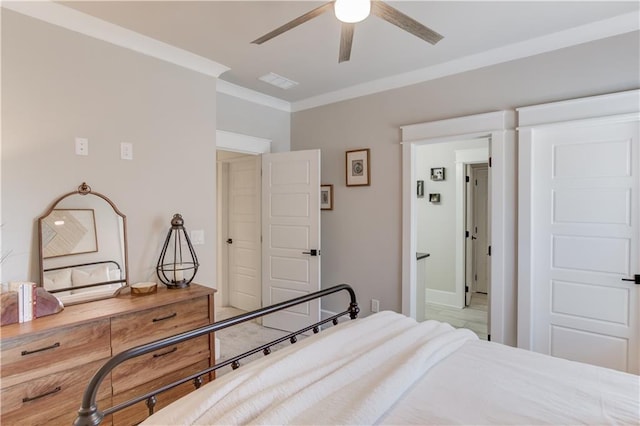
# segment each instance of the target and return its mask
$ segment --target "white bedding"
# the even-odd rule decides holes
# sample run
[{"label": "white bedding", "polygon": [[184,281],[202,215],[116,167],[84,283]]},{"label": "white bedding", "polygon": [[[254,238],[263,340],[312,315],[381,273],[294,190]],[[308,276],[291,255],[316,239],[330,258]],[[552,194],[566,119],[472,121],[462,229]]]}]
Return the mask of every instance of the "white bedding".
[{"label": "white bedding", "polygon": [[434,321],[420,323],[393,312],[383,312],[363,319],[344,323],[227,374],[156,413],[142,424],[149,425],[210,424],[574,424],[639,424],[639,384],[637,376],[549,357],[480,340],[471,332]]}]

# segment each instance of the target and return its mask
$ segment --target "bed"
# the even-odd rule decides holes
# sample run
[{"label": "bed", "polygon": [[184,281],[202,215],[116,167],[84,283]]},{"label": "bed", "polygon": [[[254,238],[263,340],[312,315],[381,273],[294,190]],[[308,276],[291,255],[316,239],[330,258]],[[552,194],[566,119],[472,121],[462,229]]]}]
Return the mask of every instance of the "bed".
[{"label": "bed", "polygon": [[[124,352],[114,357],[94,376],[85,394],[76,425],[98,424],[104,416],[124,406],[99,410],[93,397],[103,377],[120,362],[165,346],[223,328],[336,292],[347,291],[351,299],[347,310],[312,326],[233,358],[202,372],[203,375],[230,363],[237,369],[203,386],[147,418],[144,425],[236,424],[591,424],[638,424],[640,420],[640,384],[638,376],[552,357],[480,340],[471,331],[435,321],[418,322],[400,314],[386,311],[356,320],[358,310],[354,292],[349,286],[341,285]],[[300,333],[313,331],[314,335],[271,354],[269,347],[287,338],[293,342]],[[261,351],[269,355],[239,368],[240,358]],[[319,333],[320,329],[346,315],[355,320],[342,322]],[[153,402],[157,391],[135,398],[132,403],[146,399]],[[199,375],[194,375],[180,381],[194,380],[197,386]]]}]

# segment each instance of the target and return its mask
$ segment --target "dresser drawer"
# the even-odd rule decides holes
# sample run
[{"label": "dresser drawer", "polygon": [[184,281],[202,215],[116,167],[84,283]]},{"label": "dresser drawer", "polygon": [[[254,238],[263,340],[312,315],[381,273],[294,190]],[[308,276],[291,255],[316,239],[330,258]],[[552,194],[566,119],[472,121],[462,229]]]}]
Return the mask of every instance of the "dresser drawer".
[{"label": "dresser drawer", "polygon": [[113,351],[114,355],[126,349],[200,327],[210,323],[209,314],[209,299],[206,295],[194,299],[124,315],[113,318],[111,325]]},{"label": "dresser drawer", "polygon": [[[185,377],[203,370],[209,367],[209,362],[204,360],[183,369],[168,374],[160,378],[144,384],[122,393],[114,395],[113,400],[114,405],[124,402],[134,397],[139,396]],[[123,410],[113,414],[114,422],[117,426],[126,425],[134,425],[139,423],[148,417],[149,413],[145,400]],[[153,411],[156,412],[174,401],[196,389],[192,380],[172,389],[157,395],[157,401]],[[208,382],[208,374],[202,377],[204,384]]]},{"label": "dresser drawer", "polygon": [[91,361],[111,356],[109,319],[106,319],[70,327],[60,328],[39,333],[28,334],[8,339],[3,339],[1,351],[2,364],[1,373],[3,388],[72,368],[80,364],[85,364]]},{"label": "dresser drawer", "polygon": [[149,353],[130,360],[115,368],[112,372],[112,379],[113,393],[116,394],[127,390],[149,381],[162,377],[179,369],[183,368],[201,361],[210,359],[211,355],[209,347],[209,337],[207,335]]},{"label": "dresser drawer", "polygon": [[[83,393],[90,379],[100,367],[105,363],[107,359],[101,359],[75,368],[52,374],[2,389],[1,393],[2,415],[1,419],[3,424],[11,425],[16,424],[47,424],[51,419],[59,417],[68,420],[68,425],[72,422],[81,403]],[[103,382],[98,392],[98,399],[108,406],[111,402],[111,380],[108,376]]]}]

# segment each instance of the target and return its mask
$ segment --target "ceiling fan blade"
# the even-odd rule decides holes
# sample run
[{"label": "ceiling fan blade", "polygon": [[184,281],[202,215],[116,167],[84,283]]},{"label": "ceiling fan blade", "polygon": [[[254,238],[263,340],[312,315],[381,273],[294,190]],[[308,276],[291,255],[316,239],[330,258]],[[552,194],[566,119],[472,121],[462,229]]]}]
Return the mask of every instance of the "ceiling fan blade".
[{"label": "ceiling fan blade", "polygon": [[261,44],[279,35],[316,17],[329,10],[333,7],[333,2],[328,2],[300,16],[251,42],[253,44]]},{"label": "ceiling fan blade", "polygon": [[432,44],[435,44],[441,40],[443,36],[420,23],[391,6],[381,1],[371,1],[371,13],[404,30]]},{"label": "ceiling fan blade", "polygon": [[340,46],[339,59],[339,63],[349,61],[351,52],[352,46],[355,24],[351,23],[342,23],[341,31]]}]

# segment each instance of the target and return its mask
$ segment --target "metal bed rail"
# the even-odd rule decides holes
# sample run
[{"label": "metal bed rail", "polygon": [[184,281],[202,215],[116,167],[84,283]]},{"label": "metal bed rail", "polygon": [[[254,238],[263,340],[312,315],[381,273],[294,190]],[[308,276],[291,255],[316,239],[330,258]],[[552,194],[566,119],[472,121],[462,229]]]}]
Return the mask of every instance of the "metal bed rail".
[{"label": "metal bed rail", "polygon": [[[348,284],[341,284],[332,287],[272,305],[186,332],[182,333],[129,349],[114,356],[101,367],[92,378],[83,395],[82,404],[77,417],[73,424],[77,426],[94,426],[100,424],[104,417],[145,400],[149,409],[149,414],[153,414],[156,403],[156,395],[189,381],[193,380],[197,390],[202,384],[202,376],[231,364],[232,369],[237,369],[240,365],[240,360],[261,351],[267,356],[271,351],[271,347],[287,340],[295,344],[299,335],[312,330],[314,334],[319,332],[321,326],[330,322],[336,325],[340,316],[349,315],[350,319],[355,319],[360,311],[354,290]],[[350,302],[348,309],[316,323],[243,353],[184,378],[180,379],[162,387],[101,411],[97,407],[97,395],[99,387],[107,376],[118,365],[130,359],[170,346],[211,333],[313,300],[342,291],[349,292]]]}]

